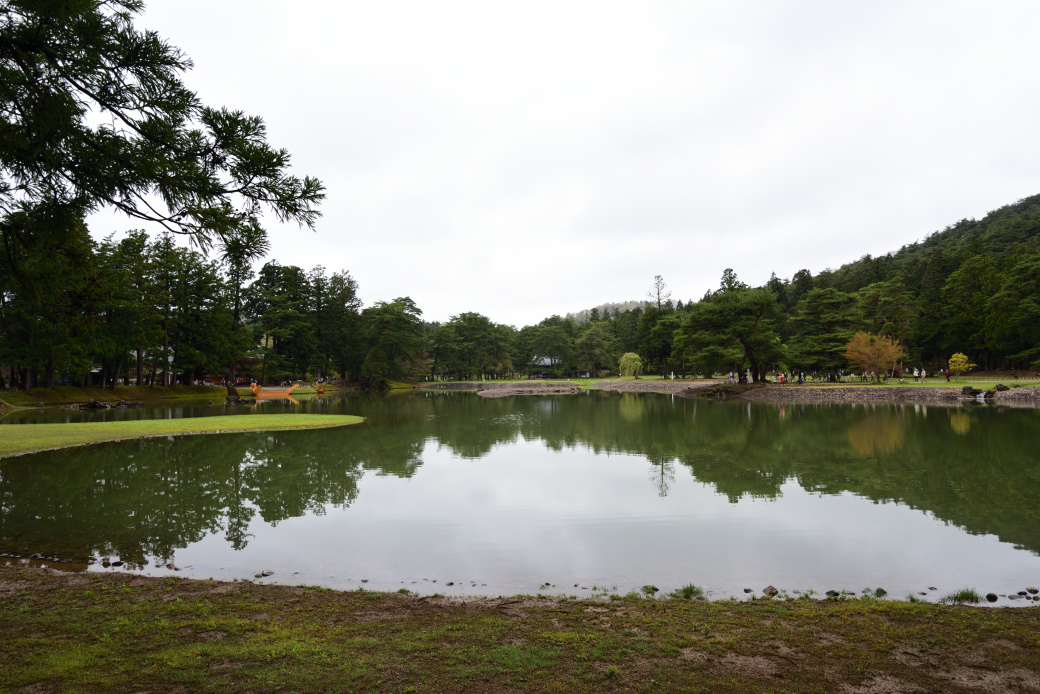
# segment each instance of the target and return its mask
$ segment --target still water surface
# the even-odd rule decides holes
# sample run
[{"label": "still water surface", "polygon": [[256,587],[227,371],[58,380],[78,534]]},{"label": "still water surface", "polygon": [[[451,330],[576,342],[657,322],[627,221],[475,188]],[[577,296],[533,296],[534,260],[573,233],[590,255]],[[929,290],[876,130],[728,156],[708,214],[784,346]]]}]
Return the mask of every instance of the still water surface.
[{"label": "still water surface", "polygon": [[[930,598],[965,586],[1004,594],[1040,584],[1040,475],[1035,443],[1040,433],[1040,410],[944,406],[838,406],[714,403],[658,395],[590,392],[579,396],[482,399],[471,393],[413,393],[382,398],[330,398],[262,403],[260,411],[316,411],[367,415],[365,425],[312,431],[194,436],[106,444],[0,461],[0,552],[74,560],[68,568],[119,560],[146,574],[169,574],[168,563],[192,577],[251,578],[263,569],[275,572],[265,582],[483,595],[547,592],[583,595],[602,587],[624,593],[649,583],[668,591],[692,581],[722,598],[771,585],[791,591],[883,587],[895,597],[924,590]],[[204,416],[229,412],[222,405],[201,401],[102,413],[57,410],[13,413],[1,425],[69,419]]]}]

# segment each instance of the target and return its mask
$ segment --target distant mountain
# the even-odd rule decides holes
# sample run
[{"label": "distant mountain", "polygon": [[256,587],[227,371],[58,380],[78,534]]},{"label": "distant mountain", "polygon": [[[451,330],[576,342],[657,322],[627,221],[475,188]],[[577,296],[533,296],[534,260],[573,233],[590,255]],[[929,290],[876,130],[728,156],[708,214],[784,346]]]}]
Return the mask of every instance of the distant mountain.
[{"label": "distant mountain", "polygon": [[[622,312],[644,307],[649,302],[645,300],[632,300],[634,301],[616,302],[607,302],[594,307],[598,312],[600,318],[606,318],[613,317]],[[585,309],[572,313],[567,313],[565,317],[572,319],[578,325],[585,323],[588,319],[593,309]]]}]

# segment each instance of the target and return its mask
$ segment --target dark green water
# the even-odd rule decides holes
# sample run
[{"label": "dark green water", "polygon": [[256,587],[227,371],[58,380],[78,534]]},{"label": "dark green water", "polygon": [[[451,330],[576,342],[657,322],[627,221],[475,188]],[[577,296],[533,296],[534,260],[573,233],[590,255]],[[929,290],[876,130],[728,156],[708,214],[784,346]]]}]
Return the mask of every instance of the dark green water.
[{"label": "dark green water", "polygon": [[[264,403],[264,411],[302,410],[367,415],[366,425],[317,431],[185,437],[107,444],[0,461],[0,552],[70,560],[69,568],[120,560],[143,572],[162,575],[172,563],[193,577],[248,578],[265,569],[274,571],[268,582],[397,589],[466,594],[537,592],[591,593],[594,585],[626,592],[651,583],[667,591],[693,581],[723,596],[772,585],[788,590],[884,588],[896,597],[923,590],[931,597],[963,587],[1008,594],[1040,583],[1040,466],[1035,443],[1040,433],[1040,410],[931,406],[832,406],[713,403],[664,396],[594,393],[572,396],[483,400],[470,393],[416,393],[385,398],[347,398]],[[204,416],[227,411],[204,401],[98,415],[58,410],[8,415],[1,424],[83,417]]]}]

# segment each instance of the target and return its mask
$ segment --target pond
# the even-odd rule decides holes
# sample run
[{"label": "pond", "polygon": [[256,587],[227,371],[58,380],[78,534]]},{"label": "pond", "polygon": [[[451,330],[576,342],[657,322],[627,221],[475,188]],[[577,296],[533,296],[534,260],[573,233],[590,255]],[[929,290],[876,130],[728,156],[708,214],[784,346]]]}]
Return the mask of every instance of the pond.
[{"label": "pond", "polygon": [[916,405],[866,406],[756,404],[687,400],[666,395],[589,392],[582,395],[483,399],[466,392],[414,392],[386,397],[339,397],[278,401],[233,410],[209,401],[155,404],[139,410],[95,413],[56,409],[13,413],[0,420],[0,438],[5,425],[72,418],[205,416],[233,411],[316,411],[365,415],[365,425],[310,431],[191,436],[105,444],[0,461],[0,552],[68,569],[125,570],[202,578],[247,579],[270,570],[264,582],[470,595],[626,593],[651,583],[666,592],[694,582],[719,599],[772,585],[790,592],[884,588],[893,598],[923,592],[926,600],[965,587],[1007,595],[1040,583],[1040,475],[1034,443],[1040,431],[1040,409]]}]

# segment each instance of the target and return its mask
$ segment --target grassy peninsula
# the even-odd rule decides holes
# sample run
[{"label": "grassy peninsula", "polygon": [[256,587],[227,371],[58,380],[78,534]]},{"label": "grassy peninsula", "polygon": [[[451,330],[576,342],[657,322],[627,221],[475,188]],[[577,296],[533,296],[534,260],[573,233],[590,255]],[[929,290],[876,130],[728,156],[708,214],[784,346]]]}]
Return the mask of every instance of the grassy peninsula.
[{"label": "grassy peninsula", "polygon": [[46,450],[111,441],[150,437],[253,431],[274,431],[323,428],[350,425],[364,421],[363,417],[347,415],[303,414],[250,414],[192,418],[12,425],[0,428],[0,458]]}]

